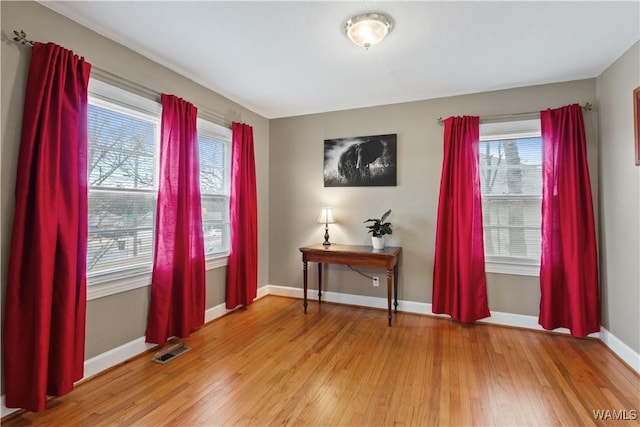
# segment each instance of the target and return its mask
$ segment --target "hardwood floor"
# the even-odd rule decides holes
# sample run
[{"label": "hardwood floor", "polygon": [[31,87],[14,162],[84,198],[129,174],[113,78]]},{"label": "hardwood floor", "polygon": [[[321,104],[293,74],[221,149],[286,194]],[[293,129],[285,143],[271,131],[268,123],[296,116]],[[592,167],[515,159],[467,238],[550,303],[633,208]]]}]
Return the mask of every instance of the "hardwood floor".
[{"label": "hardwood floor", "polygon": [[[47,410],[39,414],[27,412],[2,420],[2,426],[55,425],[137,425],[337,426],[401,425],[422,426],[620,425],[625,426],[639,425],[640,378],[606,349],[599,340],[583,340],[547,333],[487,325],[468,326],[446,319],[399,313],[389,328],[385,311],[310,301],[308,315],[303,314],[302,300],[270,296],[259,300],[247,310],[238,311],[211,322],[184,342],[193,349],[162,366],[151,361],[153,354],[144,355],[81,384],[71,394],[50,400]],[[608,411],[600,414],[608,420],[595,420],[594,410]]]}]

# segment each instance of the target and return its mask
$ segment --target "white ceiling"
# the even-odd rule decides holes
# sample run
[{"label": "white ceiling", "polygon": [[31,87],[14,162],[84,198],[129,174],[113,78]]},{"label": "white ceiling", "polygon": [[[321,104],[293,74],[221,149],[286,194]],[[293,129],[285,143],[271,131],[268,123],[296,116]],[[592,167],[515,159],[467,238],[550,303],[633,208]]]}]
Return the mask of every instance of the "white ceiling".
[{"label": "white ceiling", "polygon": [[[336,1],[159,1],[42,1],[44,5],[217,92],[267,118],[275,118],[418,100],[554,82],[596,77],[640,38],[640,0],[621,2],[606,1],[538,2],[505,1],[491,2],[418,1],[366,2]],[[343,24],[352,15],[371,11],[388,13],[394,21],[394,29],[385,41],[367,51],[352,44],[343,32]]]}]

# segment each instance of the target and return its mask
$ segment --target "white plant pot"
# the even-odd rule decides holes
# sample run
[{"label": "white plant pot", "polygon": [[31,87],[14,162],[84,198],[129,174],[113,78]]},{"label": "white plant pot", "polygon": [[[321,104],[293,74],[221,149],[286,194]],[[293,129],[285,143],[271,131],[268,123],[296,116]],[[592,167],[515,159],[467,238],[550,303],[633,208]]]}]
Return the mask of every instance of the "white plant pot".
[{"label": "white plant pot", "polygon": [[385,241],[384,236],[382,237],[376,237],[372,236],[372,244],[374,249],[384,249],[385,245]]}]

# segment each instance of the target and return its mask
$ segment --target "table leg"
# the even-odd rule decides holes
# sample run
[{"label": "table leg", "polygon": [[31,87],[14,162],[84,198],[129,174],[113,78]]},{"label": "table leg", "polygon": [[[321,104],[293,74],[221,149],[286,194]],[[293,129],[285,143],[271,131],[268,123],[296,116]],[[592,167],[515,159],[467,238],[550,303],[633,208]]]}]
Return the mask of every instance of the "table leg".
[{"label": "table leg", "polygon": [[303,301],[304,311],[305,315],[307,312],[307,261],[303,259],[303,293],[304,297]]},{"label": "table leg", "polygon": [[322,275],[323,265],[322,263],[318,263],[318,300],[319,304],[321,303],[322,289]]},{"label": "table leg", "polygon": [[392,273],[392,269],[388,269],[387,272],[387,283],[388,305],[388,326],[391,326],[392,318],[392,311],[391,307],[392,303],[392,280],[393,276]]},{"label": "table leg", "polygon": [[395,307],[395,311],[397,314],[398,300],[398,267],[397,263],[394,267],[394,296],[395,300],[394,303]]}]

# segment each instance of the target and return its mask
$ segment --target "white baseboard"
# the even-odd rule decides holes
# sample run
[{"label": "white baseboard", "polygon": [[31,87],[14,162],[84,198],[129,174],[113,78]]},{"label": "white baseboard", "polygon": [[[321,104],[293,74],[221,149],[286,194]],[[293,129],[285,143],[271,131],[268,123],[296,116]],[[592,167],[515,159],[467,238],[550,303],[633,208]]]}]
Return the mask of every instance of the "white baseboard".
[{"label": "white baseboard", "polygon": [[100,354],[90,359],[84,361],[84,376],[81,382],[95,375],[147,351],[157,346],[156,344],[145,343],[145,337],[141,337],[116,348]]},{"label": "white baseboard", "polygon": [[610,333],[607,329],[601,327],[600,338],[605,345],[610,349],[628,365],[640,375],[640,354],[636,352],[615,336]]},{"label": "white baseboard", "polygon": [[14,408],[7,408],[5,404],[5,397],[4,393],[1,397],[1,403],[2,405],[0,409],[0,417],[3,418],[13,413],[18,411],[20,409]]},{"label": "white baseboard", "polygon": [[257,295],[254,301],[263,297],[269,295],[269,288],[268,284],[257,289]]},{"label": "white baseboard", "polygon": [[205,312],[205,324],[209,322],[225,315],[237,309],[227,309],[225,303],[223,303],[208,309]]},{"label": "white baseboard", "polygon": [[[209,322],[225,315],[235,310],[240,307],[232,309],[227,309],[225,303],[223,303],[208,309],[205,312],[205,323]],[[264,286],[257,289],[257,295],[254,301],[255,301],[267,295],[268,295],[268,286]]]},{"label": "white baseboard", "polygon": [[[147,351],[156,345],[145,342],[145,337],[141,337],[128,343],[87,360],[84,365],[85,375],[82,381]],[[603,327],[600,332],[588,336],[598,338],[612,351],[634,370],[640,374],[640,355]],[[322,297],[323,301],[382,309],[387,309],[387,299],[385,298],[330,292],[323,292]],[[492,312],[492,316],[480,322],[484,323],[517,327],[545,331],[538,323],[537,317],[510,313]],[[303,299],[303,290],[299,288],[286,287],[273,285],[269,285],[258,288],[256,300],[267,295],[273,295],[297,298]],[[430,303],[425,303],[399,300],[398,305],[398,311],[448,318],[450,316],[433,314]],[[228,310],[224,303],[205,310],[205,324],[235,310]],[[1,395],[1,418],[19,410],[14,408],[7,408],[5,404],[4,395]],[[308,289],[308,300],[317,301],[317,289]],[[561,328],[552,332],[568,334],[569,330]]]},{"label": "white baseboard", "polygon": [[[544,329],[538,322],[538,317],[534,316],[500,312],[492,311],[491,313],[491,317],[480,320],[479,323],[493,324],[523,328],[569,335],[571,334],[570,330],[565,328],[557,328],[552,331]],[[588,334],[588,337],[592,338],[600,338],[600,332]]]}]

